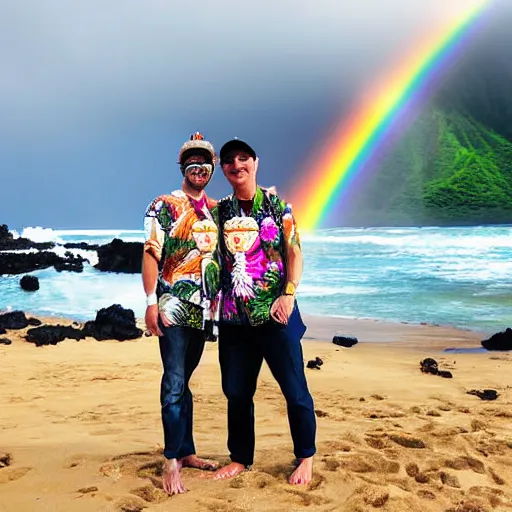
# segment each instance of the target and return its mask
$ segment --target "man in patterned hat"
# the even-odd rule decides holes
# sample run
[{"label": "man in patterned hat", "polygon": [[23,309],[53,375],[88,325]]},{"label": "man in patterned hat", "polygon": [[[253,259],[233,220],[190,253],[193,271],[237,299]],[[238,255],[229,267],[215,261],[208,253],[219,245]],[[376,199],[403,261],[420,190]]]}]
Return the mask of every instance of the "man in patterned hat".
[{"label": "man in patterned hat", "polygon": [[205,343],[205,327],[212,327],[211,304],[217,289],[218,265],[211,257],[217,246],[217,228],[210,211],[217,202],[208,198],[204,190],[211,179],[216,162],[216,157],[213,145],[197,132],[181,148],[178,161],[183,177],[181,189],[156,198],[147,207],[144,218],[145,238],[142,273],[144,289],[147,296],[146,324],[151,333],[158,336],[163,369],[160,397],[164,439],[163,489],[171,495],[186,492],[180,473],[181,467],[192,467],[208,470],[217,469],[217,462],[197,458],[193,437],[193,398],[189,386],[189,381],[202,356]]},{"label": "man in patterned hat", "polygon": [[218,217],[222,299],[219,323],[219,356],[222,378],[222,387],[228,401],[228,446],[232,463],[215,472],[214,479],[233,478],[253,464],[255,441],[253,398],[263,360],[267,362],[286,399],[289,423],[297,464],[289,479],[290,484],[307,484],[312,480],[313,456],[315,452],[316,424],[313,402],[305,377],[301,340],[306,328],[302,321],[294,296],[302,273],[302,257],[298,230],[289,204],[257,185],[256,177],[258,159],[253,148],[241,140],[234,139],[223,146],[220,152],[220,164],[225,176],[233,188],[233,194],[219,201],[214,213]]}]

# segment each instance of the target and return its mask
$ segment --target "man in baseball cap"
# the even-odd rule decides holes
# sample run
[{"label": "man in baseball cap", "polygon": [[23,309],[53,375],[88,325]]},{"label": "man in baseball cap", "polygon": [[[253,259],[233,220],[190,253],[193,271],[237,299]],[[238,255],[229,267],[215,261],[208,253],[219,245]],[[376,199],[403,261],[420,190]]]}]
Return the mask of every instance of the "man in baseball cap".
[{"label": "man in baseball cap", "polygon": [[217,470],[213,479],[225,479],[234,477],[253,465],[255,450],[255,417],[253,400],[262,364],[265,360],[286,399],[288,417],[297,465],[289,477],[290,485],[309,484],[312,478],[313,458],[316,451],[316,420],[313,401],[305,376],[301,340],[306,330],[297,305],[296,292],[302,273],[303,261],[299,233],[291,205],[257,183],[258,158],[254,149],[247,142],[233,138],[220,149],[220,163],[224,175],[233,189],[233,193],[219,201],[216,208],[218,220],[222,302],[219,323],[219,358],[222,380],[222,388],[228,402],[228,445],[231,463]]}]

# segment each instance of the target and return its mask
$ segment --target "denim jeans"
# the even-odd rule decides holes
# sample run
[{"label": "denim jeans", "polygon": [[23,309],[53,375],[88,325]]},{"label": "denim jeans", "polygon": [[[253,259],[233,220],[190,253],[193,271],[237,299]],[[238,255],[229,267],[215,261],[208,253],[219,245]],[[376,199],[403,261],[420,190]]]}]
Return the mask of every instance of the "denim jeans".
[{"label": "denim jeans", "polygon": [[204,334],[202,330],[179,326],[165,327],[159,322],[163,335],[159,340],[160,350],[163,367],[163,374],[161,382],[161,411],[164,434],[164,456],[168,459],[175,458],[179,459],[188,455],[195,454],[195,449],[193,437],[193,396],[189,388],[189,381],[193,372],[198,365],[204,349]]},{"label": "denim jeans", "polygon": [[288,417],[294,448],[295,457],[302,458],[313,456],[315,452],[316,420],[313,401],[306,382],[301,339],[304,331],[296,328],[299,323],[303,325],[297,308],[295,308],[286,327],[273,322],[257,327],[232,325],[224,323],[219,324],[219,358],[222,376],[222,389],[228,401],[228,444],[231,460],[248,466],[253,464],[255,444],[254,415],[254,405],[253,398],[263,360],[267,363],[271,372],[278,383],[286,400]]}]

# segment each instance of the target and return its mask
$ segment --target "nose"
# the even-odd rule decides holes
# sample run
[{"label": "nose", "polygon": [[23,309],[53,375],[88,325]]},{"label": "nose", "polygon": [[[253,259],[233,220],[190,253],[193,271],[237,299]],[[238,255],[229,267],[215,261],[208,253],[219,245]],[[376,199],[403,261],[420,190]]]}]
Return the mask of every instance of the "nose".
[{"label": "nose", "polygon": [[241,161],[238,157],[234,159],[233,165],[234,169],[238,170],[244,167],[244,163],[245,162]]}]

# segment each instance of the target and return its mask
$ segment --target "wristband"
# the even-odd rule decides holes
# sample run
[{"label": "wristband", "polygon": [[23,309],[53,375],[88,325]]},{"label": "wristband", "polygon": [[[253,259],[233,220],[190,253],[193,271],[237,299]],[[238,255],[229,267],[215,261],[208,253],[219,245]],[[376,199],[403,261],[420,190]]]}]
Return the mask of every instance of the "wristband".
[{"label": "wristband", "polygon": [[146,301],[147,306],[150,306],[158,304],[158,299],[156,293],[153,292],[147,296]]}]

